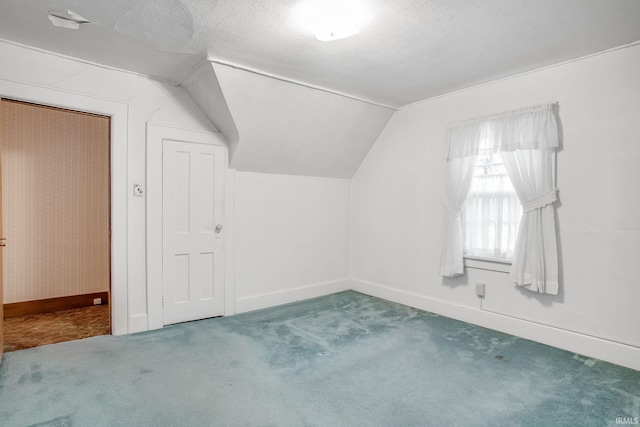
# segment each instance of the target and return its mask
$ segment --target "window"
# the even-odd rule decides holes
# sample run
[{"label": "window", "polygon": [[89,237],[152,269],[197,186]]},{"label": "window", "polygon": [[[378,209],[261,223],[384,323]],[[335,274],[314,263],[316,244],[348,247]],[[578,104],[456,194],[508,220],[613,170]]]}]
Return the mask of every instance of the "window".
[{"label": "window", "polygon": [[[485,260],[469,260],[487,264],[510,264],[509,275],[513,282],[531,291],[557,295],[559,270],[556,235],[555,206],[558,190],[555,185],[554,168],[555,155],[560,143],[556,115],[557,103],[548,103],[450,124],[446,132],[446,145],[445,186],[442,200],[444,211],[444,227],[440,269],[440,276],[455,277],[465,274],[465,250],[468,258],[481,257]],[[513,186],[517,189],[521,199],[515,196]]]},{"label": "window", "polygon": [[515,243],[522,214],[522,207],[508,174],[500,154],[491,154],[483,156],[479,156],[471,182],[469,193],[462,210],[462,220],[464,240],[464,252],[466,256],[509,260],[513,258]]}]

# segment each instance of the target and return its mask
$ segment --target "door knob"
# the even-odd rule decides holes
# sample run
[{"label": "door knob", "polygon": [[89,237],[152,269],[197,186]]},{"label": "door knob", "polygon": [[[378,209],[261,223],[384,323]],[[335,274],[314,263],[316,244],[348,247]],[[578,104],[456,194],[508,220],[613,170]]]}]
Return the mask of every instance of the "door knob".
[{"label": "door knob", "polygon": [[222,224],[217,224],[215,228],[215,232],[218,233],[220,233],[221,232],[223,228]]},{"label": "door knob", "polygon": [[6,238],[0,238],[0,247],[2,247],[6,246]]}]

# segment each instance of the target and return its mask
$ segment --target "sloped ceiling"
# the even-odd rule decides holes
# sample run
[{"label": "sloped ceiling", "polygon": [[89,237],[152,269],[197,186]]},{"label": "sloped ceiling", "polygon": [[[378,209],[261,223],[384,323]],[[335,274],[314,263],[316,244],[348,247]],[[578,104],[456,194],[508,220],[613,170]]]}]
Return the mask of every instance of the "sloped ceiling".
[{"label": "sloped ceiling", "polygon": [[[226,105],[237,129],[238,140],[230,139],[231,166],[240,170],[283,174],[351,178],[395,110],[289,82],[207,61],[183,82],[183,86],[195,102],[211,119],[215,126],[223,131],[227,125],[218,119],[225,116],[219,112],[210,114],[214,107],[207,107],[208,104]],[[216,92],[211,84],[214,74],[221,90]],[[224,102],[219,101],[222,95]]]},{"label": "sloped ceiling", "polygon": [[197,68],[194,69],[181,84],[183,88],[213,125],[226,137],[229,148],[231,160],[234,156],[239,142],[239,133],[234,119],[228,106],[218,79],[213,68],[208,61],[202,61]]},{"label": "sloped ceiling", "polygon": [[[282,173],[344,177],[351,176],[395,108],[455,90],[640,41],[640,0],[392,0],[360,0],[368,6],[369,20],[352,38],[322,43],[296,21],[296,9],[302,0],[265,1],[261,0],[3,0],[0,9],[0,39],[76,58],[85,61],[145,74],[183,87],[230,142],[234,165],[240,169]],[[47,17],[50,10],[71,10],[93,22],[72,30],[53,26]]]}]

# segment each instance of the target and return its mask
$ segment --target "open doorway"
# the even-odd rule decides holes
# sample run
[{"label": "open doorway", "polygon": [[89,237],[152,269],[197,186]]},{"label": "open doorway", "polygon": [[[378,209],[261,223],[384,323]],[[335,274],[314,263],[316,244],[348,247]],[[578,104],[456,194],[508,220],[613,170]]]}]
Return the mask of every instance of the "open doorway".
[{"label": "open doorway", "polygon": [[4,351],[10,351],[45,344],[110,333],[111,250],[110,235],[110,117],[10,100],[2,99],[0,123],[2,127],[2,196],[4,232],[7,243],[3,253],[4,312]]}]

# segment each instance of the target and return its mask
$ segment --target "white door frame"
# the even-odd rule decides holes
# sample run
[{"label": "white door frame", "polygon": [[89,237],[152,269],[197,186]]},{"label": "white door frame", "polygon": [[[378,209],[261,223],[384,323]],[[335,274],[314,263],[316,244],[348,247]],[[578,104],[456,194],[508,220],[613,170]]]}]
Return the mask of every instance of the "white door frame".
[{"label": "white door frame", "polygon": [[225,137],[217,133],[188,130],[148,123],[146,147],[147,163],[146,207],[147,217],[147,298],[148,330],[163,328],[163,309],[162,304],[163,282],[162,266],[163,254],[162,186],[163,168],[162,160],[163,146],[163,141],[167,139],[177,141],[201,143],[221,146],[225,147],[225,165],[224,226],[225,231],[224,250],[224,264],[225,268],[224,287],[225,298],[224,305],[224,315],[234,315],[233,262],[233,207],[234,171],[228,168],[228,150]]},{"label": "white door frame", "polygon": [[111,291],[110,298],[112,335],[128,334],[130,330],[128,307],[128,291],[127,201],[128,139],[128,105],[122,102],[93,97],[81,94],[24,83],[0,77],[0,96],[26,102],[109,116],[111,120],[110,156],[111,192]]}]

